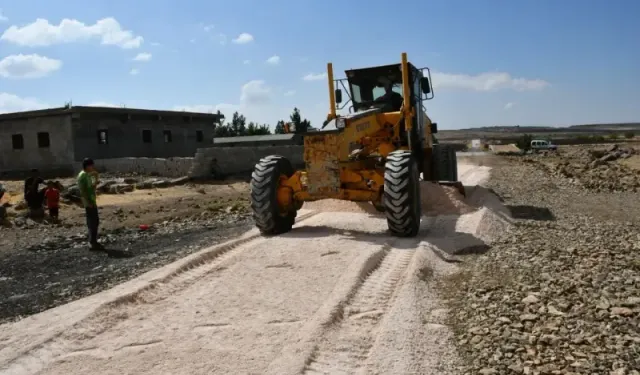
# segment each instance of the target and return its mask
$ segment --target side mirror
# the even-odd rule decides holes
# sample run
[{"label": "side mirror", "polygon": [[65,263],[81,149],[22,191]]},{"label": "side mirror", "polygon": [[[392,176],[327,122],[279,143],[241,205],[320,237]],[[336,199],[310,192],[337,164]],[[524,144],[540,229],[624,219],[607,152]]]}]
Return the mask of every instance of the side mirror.
[{"label": "side mirror", "polygon": [[436,122],[432,122],[434,123],[431,123],[431,133],[434,134],[438,133],[438,127]]},{"label": "side mirror", "polygon": [[431,93],[431,88],[429,80],[427,77],[423,77],[422,79],[421,77],[421,90],[423,94],[427,94]]},{"label": "side mirror", "polygon": [[341,89],[336,89],[335,92],[335,100],[337,104],[340,104],[342,101],[342,94]]}]

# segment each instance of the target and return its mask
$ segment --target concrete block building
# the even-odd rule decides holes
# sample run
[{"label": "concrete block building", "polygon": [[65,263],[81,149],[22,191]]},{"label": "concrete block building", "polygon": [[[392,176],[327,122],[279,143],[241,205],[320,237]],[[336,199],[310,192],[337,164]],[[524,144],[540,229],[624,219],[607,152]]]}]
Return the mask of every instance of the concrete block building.
[{"label": "concrete block building", "polygon": [[95,160],[134,157],[160,158],[183,157],[194,157],[197,148],[212,147],[214,128],[225,116],[216,114],[123,108],[72,106],[25,112],[0,114],[0,173],[7,174],[24,172],[36,168],[44,172],[73,172],[73,165],[87,157]]}]

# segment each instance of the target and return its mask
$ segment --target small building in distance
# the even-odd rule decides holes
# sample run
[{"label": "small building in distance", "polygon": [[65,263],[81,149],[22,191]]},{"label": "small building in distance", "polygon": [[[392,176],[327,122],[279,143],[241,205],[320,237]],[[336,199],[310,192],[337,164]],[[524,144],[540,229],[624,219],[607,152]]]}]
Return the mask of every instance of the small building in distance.
[{"label": "small building in distance", "polygon": [[87,157],[96,160],[129,157],[168,158],[173,157],[193,157],[197,148],[211,147],[215,127],[225,116],[217,114],[124,108],[77,106],[64,107],[24,112],[0,114],[0,173],[23,172],[35,168],[44,172],[73,173],[73,165]]}]

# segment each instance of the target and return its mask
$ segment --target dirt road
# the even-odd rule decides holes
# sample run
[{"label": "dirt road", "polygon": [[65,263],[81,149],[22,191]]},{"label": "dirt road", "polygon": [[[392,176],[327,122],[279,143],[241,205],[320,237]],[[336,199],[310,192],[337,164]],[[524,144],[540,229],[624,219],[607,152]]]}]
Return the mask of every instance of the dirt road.
[{"label": "dirt road", "polygon": [[[499,218],[480,206],[484,201],[477,188],[474,209],[467,213],[424,217],[421,235],[413,239],[400,239],[387,236],[385,217],[361,212],[326,212],[319,203],[302,210],[293,232],[274,238],[263,238],[254,229],[228,243],[203,250],[189,257],[112,289],[0,327],[0,374],[221,374],[317,374],[332,373],[454,374],[457,365],[454,351],[448,342],[452,334],[444,324],[446,311],[434,292],[432,280],[444,277],[455,271],[455,262],[447,256],[463,248],[488,242]],[[489,168],[461,164],[458,171],[465,185],[481,184],[488,178]]]}]

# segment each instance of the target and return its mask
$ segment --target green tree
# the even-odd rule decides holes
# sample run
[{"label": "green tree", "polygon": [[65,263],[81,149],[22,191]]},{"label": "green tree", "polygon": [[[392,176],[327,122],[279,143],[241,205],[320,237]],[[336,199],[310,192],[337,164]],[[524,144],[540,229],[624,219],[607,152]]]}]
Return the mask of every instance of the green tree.
[{"label": "green tree", "polygon": [[247,127],[247,134],[245,135],[267,135],[271,134],[271,132],[268,125],[267,124],[259,125],[253,122],[250,122]]},{"label": "green tree", "polygon": [[275,134],[285,134],[285,128],[284,126],[285,124],[283,120],[279,120],[276,125],[274,131]]},{"label": "green tree", "polygon": [[311,126],[311,124],[309,120],[305,119],[303,119],[298,108],[296,108],[298,107],[294,108],[293,112],[290,116],[291,123],[294,127],[295,134],[296,133],[306,133]]},{"label": "green tree", "polygon": [[531,142],[533,138],[531,134],[525,134],[517,141],[516,146],[522,150],[528,151],[531,147]]},{"label": "green tree", "polygon": [[224,122],[217,125],[214,130],[214,138],[217,137],[230,137],[231,135],[231,130],[229,124]]},{"label": "green tree", "polygon": [[630,131],[626,132],[625,131],[624,136],[625,138],[630,139],[634,138],[635,134],[634,132]]},{"label": "green tree", "polygon": [[236,111],[233,114],[230,126],[230,128],[232,135],[230,136],[242,136],[247,135],[246,120],[245,116]]}]

